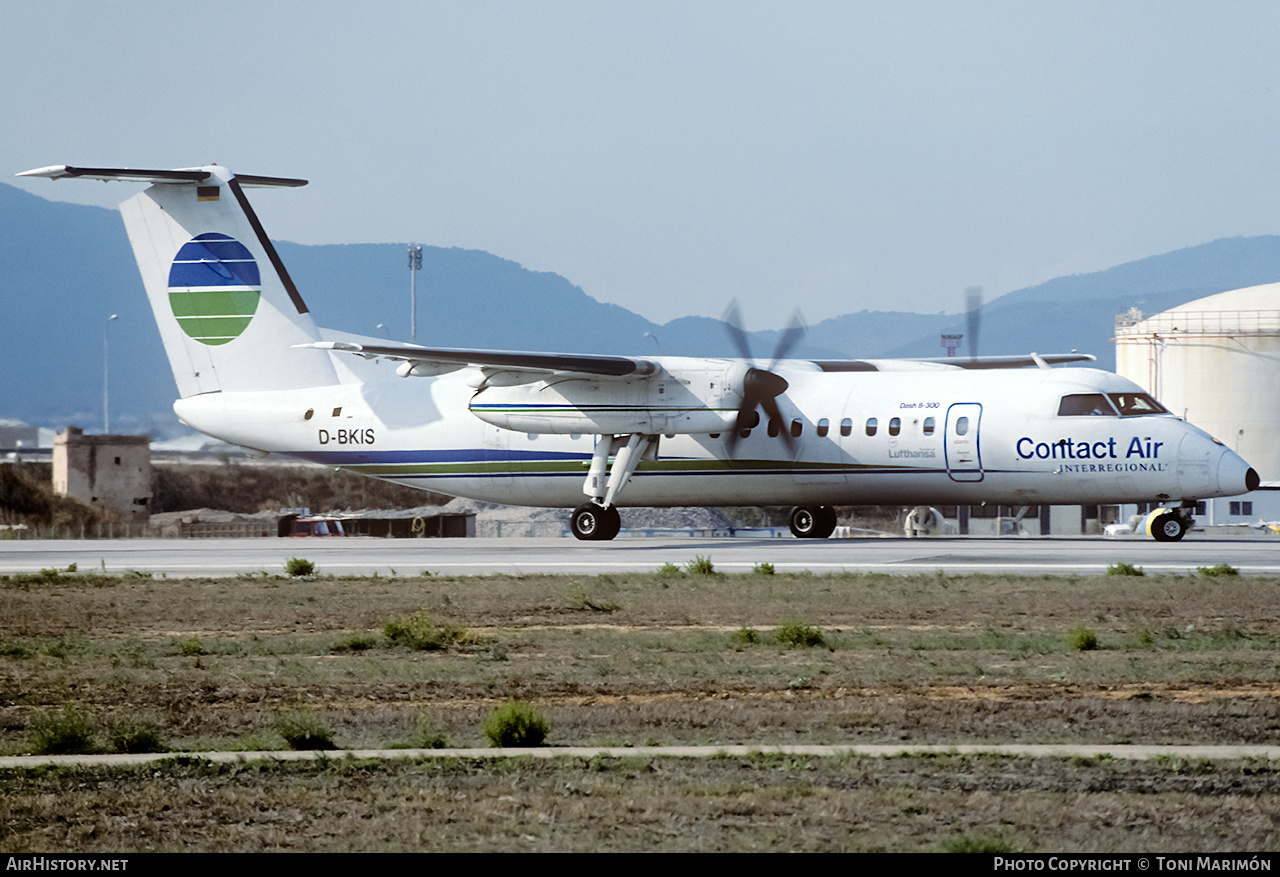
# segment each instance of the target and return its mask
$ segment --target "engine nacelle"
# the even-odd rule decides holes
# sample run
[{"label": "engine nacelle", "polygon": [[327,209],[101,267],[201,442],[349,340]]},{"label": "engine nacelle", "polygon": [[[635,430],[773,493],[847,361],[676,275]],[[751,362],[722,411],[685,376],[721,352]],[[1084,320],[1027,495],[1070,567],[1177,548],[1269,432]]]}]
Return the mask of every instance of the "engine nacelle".
[{"label": "engine nacelle", "polygon": [[557,378],[515,386],[486,386],[473,396],[469,406],[474,415],[489,424],[514,431],[538,434],[701,434],[728,432],[736,422],[738,397],[729,384],[735,365],[727,362],[718,364],[691,360],[686,368],[677,361],[663,360],[663,369],[650,378],[621,380],[595,380],[583,378]]}]

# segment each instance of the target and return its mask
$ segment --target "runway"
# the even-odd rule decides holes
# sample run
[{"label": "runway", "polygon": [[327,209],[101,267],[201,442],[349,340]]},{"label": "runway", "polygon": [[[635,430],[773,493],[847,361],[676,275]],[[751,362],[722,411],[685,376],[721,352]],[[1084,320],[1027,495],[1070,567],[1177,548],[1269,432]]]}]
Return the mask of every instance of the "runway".
[{"label": "runway", "polygon": [[598,543],[549,538],[395,539],[355,538],[330,539],[42,540],[0,542],[0,574],[29,573],[51,568],[123,574],[132,570],[167,577],[222,576],[283,572],[286,560],[295,556],[313,561],[322,575],[417,575],[424,572],[453,575],[652,572],[667,562],[682,567],[696,557],[710,558],[718,572],[749,573],[759,563],[769,563],[779,572],[809,571],[818,574],[852,571],[903,574],[945,572],[953,574],[988,573],[1075,575],[1100,574],[1119,560],[1142,568],[1149,574],[1189,574],[1200,568],[1229,564],[1245,575],[1280,575],[1280,538],[1209,539],[1191,536],[1179,543],[1097,537],[1063,538],[956,538],[815,540],[715,538],[637,538]]}]

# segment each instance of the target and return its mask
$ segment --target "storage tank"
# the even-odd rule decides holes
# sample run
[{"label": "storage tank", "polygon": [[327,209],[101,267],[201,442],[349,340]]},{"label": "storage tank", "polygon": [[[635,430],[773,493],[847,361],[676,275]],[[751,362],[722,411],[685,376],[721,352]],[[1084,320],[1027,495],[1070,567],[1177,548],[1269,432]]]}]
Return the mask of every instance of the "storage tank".
[{"label": "storage tank", "polygon": [[1203,298],[1148,317],[1135,309],[1116,318],[1116,372],[1146,388],[1170,410],[1212,434],[1246,459],[1257,470],[1265,486],[1280,486],[1280,477],[1280,282],[1230,291]]}]

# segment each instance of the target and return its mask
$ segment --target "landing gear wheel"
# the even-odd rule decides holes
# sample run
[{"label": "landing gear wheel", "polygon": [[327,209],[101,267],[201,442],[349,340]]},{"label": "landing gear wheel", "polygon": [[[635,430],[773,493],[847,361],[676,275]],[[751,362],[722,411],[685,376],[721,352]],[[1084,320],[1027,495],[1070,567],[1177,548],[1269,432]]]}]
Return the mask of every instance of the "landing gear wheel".
[{"label": "landing gear wheel", "polygon": [[809,507],[802,506],[793,508],[789,517],[789,524],[791,531],[796,538],[826,538],[830,536],[836,525],[836,515],[833,509],[827,506]]},{"label": "landing gear wheel", "polygon": [[574,510],[571,517],[571,529],[576,539],[588,541],[605,541],[613,539],[620,530],[620,515],[615,506],[603,507],[594,503],[585,503]]},{"label": "landing gear wheel", "polygon": [[1182,539],[1187,529],[1187,523],[1181,516],[1172,511],[1167,511],[1151,517],[1148,528],[1150,533],[1156,541],[1165,542],[1176,542]]}]

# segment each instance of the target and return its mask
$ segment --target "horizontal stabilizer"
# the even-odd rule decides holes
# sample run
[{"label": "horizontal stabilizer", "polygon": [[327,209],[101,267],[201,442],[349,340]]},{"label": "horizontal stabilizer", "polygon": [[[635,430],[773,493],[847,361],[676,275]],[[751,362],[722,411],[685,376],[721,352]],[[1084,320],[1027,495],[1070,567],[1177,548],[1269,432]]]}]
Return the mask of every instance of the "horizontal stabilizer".
[{"label": "horizontal stabilizer", "polygon": [[[211,172],[204,169],[184,169],[162,170],[106,168],[88,168],[60,165],[35,169],[17,174],[26,177],[43,177],[53,179],[89,179],[107,181],[139,182],[157,184],[195,184],[209,180]],[[297,187],[306,185],[308,181],[299,179],[246,175],[236,175],[236,179],[242,187],[256,188]]]}]

